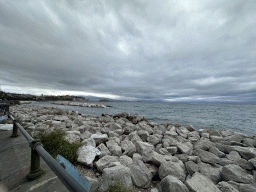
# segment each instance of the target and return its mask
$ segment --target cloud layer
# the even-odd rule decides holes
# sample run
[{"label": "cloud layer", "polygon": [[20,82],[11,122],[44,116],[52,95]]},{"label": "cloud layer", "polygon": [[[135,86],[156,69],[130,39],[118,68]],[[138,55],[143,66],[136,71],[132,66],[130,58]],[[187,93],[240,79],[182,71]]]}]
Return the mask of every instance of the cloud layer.
[{"label": "cloud layer", "polygon": [[26,0],[19,1],[9,0],[0,2],[0,84],[3,90],[36,93],[76,93],[88,95],[98,95],[121,99],[181,101],[239,101],[256,102],[256,3],[252,0],[245,1],[241,0],[213,1],[187,0],[161,0],[157,1],[149,0],[137,0],[125,1],[107,0],[103,1],[81,0],[32,1]]}]

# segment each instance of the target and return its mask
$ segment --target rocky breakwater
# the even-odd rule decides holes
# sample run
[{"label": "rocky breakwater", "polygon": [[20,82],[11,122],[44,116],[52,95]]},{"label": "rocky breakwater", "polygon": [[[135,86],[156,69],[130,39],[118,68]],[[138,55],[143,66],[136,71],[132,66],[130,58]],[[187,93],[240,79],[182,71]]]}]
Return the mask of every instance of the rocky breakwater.
[{"label": "rocky breakwater", "polygon": [[256,135],[251,137],[228,130],[215,130],[211,128],[206,128],[197,130],[191,126],[184,126],[172,123],[167,123],[159,124],[147,121],[143,116],[124,113],[118,114],[114,116],[104,114],[100,117],[96,116],[82,116],[73,112],[63,111],[57,108],[25,105],[11,107],[11,111],[15,116],[19,118],[25,127],[32,130],[32,134],[36,134],[37,129],[53,130],[54,129],[62,129],[66,130],[68,134],[66,138],[69,142],[73,142],[77,140],[82,142],[83,146],[78,149],[78,162],[82,163],[88,168],[96,171],[99,177],[89,178],[93,185],[92,191],[100,190],[105,191],[108,187],[116,182],[122,182],[125,186],[130,187],[136,186],[141,190],[155,192],[159,191],[166,192],[187,192],[191,191],[195,192],[256,192]]},{"label": "rocky breakwater", "polygon": [[89,107],[102,108],[110,107],[112,106],[102,104],[90,103],[82,103],[67,101],[57,101],[52,104],[60,105],[64,105],[75,106],[85,107]]}]

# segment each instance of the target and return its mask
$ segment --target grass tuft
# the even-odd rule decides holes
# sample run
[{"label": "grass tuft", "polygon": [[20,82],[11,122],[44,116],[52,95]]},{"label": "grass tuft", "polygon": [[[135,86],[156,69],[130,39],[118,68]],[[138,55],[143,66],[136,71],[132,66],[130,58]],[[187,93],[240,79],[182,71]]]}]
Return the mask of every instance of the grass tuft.
[{"label": "grass tuft", "polygon": [[63,138],[66,136],[66,132],[63,130],[57,129],[47,134],[41,133],[39,133],[38,138],[42,140],[41,141],[45,150],[55,158],[56,158],[58,154],[59,154],[68,160],[70,163],[75,164],[77,163],[77,160],[78,156],[76,152],[81,145],[81,143],[79,142],[74,143],[70,143]]}]

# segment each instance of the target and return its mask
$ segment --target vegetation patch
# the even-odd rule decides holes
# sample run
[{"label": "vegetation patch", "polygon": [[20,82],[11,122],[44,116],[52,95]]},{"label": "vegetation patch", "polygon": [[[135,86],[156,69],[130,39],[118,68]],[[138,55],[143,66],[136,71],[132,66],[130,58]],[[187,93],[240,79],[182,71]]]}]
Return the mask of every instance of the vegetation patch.
[{"label": "vegetation patch", "polygon": [[66,132],[63,130],[57,129],[53,131],[45,134],[43,133],[39,133],[37,137],[40,139],[41,139],[41,141],[45,150],[55,158],[56,158],[58,154],[59,154],[68,160],[71,163],[76,165],[78,156],[76,152],[81,145],[81,143],[80,142],[70,143],[63,138],[66,136]]},{"label": "vegetation patch", "polygon": [[125,185],[121,182],[115,182],[115,184],[109,186],[109,187],[106,192],[138,192],[137,190],[133,189],[132,188]]}]

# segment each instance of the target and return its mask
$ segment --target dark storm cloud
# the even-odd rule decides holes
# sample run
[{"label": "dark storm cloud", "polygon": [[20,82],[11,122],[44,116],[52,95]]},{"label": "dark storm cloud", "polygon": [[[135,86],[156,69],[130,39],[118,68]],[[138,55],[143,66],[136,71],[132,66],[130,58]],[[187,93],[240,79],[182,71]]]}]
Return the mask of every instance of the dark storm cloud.
[{"label": "dark storm cloud", "polygon": [[3,89],[14,91],[18,88],[34,90],[52,90],[52,93],[58,92],[77,91],[116,98],[182,101],[255,101],[256,75],[256,27],[256,4],[253,0],[201,1],[197,0],[189,1],[184,0],[160,1],[142,0],[120,1],[111,0],[105,1],[72,1],[66,0],[50,1],[0,1],[0,83]]}]

